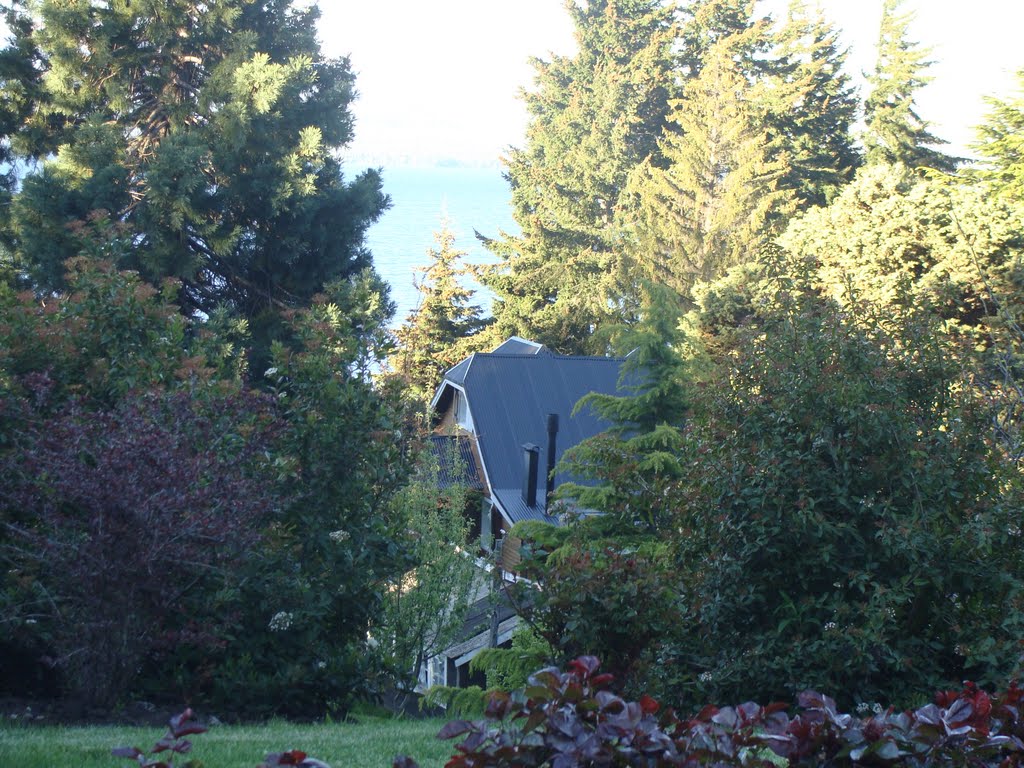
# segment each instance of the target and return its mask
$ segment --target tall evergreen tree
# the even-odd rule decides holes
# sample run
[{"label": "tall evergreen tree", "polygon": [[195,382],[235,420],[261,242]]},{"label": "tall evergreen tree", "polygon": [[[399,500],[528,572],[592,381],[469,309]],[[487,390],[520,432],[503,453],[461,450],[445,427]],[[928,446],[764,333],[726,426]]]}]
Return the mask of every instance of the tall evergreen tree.
[{"label": "tall evergreen tree", "polygon": [[480,306],[472,303],[474,292],[462,283],[469,271],[458,263],[467,253],[454,247],[454,237],[448,222],[444,221],[435,236],[438,248],[429,250],[430,262],[423,270],[424,276],[419,286],[420,298],[418,307],[410,313],[405,323],[396,333],[398,348],[388,361],[393,371],[405,382],[407,390],[416,399],[426,401],[432,396],[444,372],[475,350],[473,337],[488,324]]},{"label": "tall evergreen tree", "polygon": [[664,491],[681,473],[679,459],[683,420],[688,404],[685,340],[680,329],[681,305],[678,296],[668,287],[648,282],[642,286],[642,306],[639,321],[629,326],[620,328],[616,340],[616,348],[627,355],[620,383],[631,391],[626,395],[590,394],[577,405],[577,409],[590,407],[613,425],[608,431],[585,441],[566,452],[563,462],[574,476],[597,480],[595,485],[564,484],[559,491],[560,496],[573,498],[580,508],[599,510],[612,516],[626,535],[639,532],[654,533],[665,523],[672,512]]},{"label": "tall evergreen tree", "polygon": [[975,177],[987,181],[998,194],[1009,199],[1024,200],[1024,69],[1018,72],[1018,93],[1014,98],[1005,100],[992,97],[986,99],[990,110],[984,122],[978,129],[978,138],[973,147],[982,157],[984,166],[973,171]]},{"label": "tall evergreen tree", "polygon": [[23,157],[40,161],[40,171],[28,176],[12,207],[11,235],[41,289],[61,286],[64,260],[78,251],[105,217],[114,220],[119,239],[109,250],[121,267],[135,269],[152,281],[170,275],[181,279],[183,309],[207,313],[225,304],[250,320],[258,343],[266,347],[282,309],[303,305],[329,281],[354,274],[371,264],[362,235],[387,204],[375,171],[346,182],[336,153],[352,138],[353,77],[347,61],[324,58],[315,37],[317,10],[286,1],[215,0],[200,3],[195,0],[33,0],[29,9],[34,25],[20,17],[14,44],[40,52],[39,89],[25,86],[36,74],[2,82],[3,100],[31,96],[31,109],[9,140]]},{"label": "tall evergreen tree", "polygon": [[812,15],[804,0],[791,0],[785,21],[779,33],[776,68],[780,82],[772,121],[790,153],[788,169],[780,181],[780,186],[794,191],[801,206],[826,204],[851,178],[862,160],[853,143],[852,127],[858,112],[858,98],[844,70],[847,53],[840,45],[838,31],[828,22],[820,8]]},{"label": "tall evergreen tree", "polygon": [[514,333],[540,341],[562,352],[601,351],[592,333],[616,319],[618,240],[615,217],[629,172],[643,159],[658,155],[658,140],[665,122],[672,80],[673,13],[662,0],[594,0],[582,4],[568,0],[565,5],[575,24],[578,53],[571,57],[554,56],[550,61],[535,60],[536,89],[524,95],[530,118],[525,147],[512,150],[507,159],[507,176],[512,188],[514,216],[523,234],[516,237],[505,235],[488,243],[503,261],[483,279],[496,294],[495,311],[498,335]]},{"label": "tall evergreen tree", "polygon": [[932,134],[927,123],[917,113],[914,102],[916,92],[931,80],[923,73],[931,63],[927,58],[929,51],[909,41],[908,36],[912,13],[899,13],[903,0],[884,0],[878,45],[878,55],[874,71],[868,80],[870,92],[865,105],[866,130],[864,136],[867,164],[903,164],[911,168],[926,167],[952,173],[959,161],[934,148],[946,143]]},{"label": "tall evergreen tree", "polygon": [[792,206],[792,194],[778,185],[788,166],[788,153],[779,135],[766,128],[770,107],[764,81],[752,81],[747,62],[756,67],[755,54],[764,47],[769,21],[762,19],[735,33],[718,39],[710,46],[699,73],[687,82],[681,99],[674,104],[672,119],[676,130],[666,133],[662,146],[666,167],[647,162],[631,178],[628,216],[633,226],[636,260],[653,279],[668,284],[685,298],[696,281],[712,279],[728,267],[755,257]]}]

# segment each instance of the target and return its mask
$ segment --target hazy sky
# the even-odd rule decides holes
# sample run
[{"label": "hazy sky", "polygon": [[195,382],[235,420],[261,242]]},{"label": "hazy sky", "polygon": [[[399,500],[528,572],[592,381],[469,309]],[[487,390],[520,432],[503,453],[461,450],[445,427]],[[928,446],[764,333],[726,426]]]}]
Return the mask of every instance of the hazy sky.
[{"label": "hazy sky", "polygon": [[[560,0],[521,0],[499,3],[495,0],[378,0],[374,2],[322,0],[321,39],[328,55],[351,55],[360,97],[356,104],[356,139],[349,153],[354,160],[394,166],[406,159],[449,157],[476,163],[496,162],[508,144],[521,145],[526,116],[517,92],[533,84],[529,57],[547,58],[551,52],[566,54],[573,52],[572,26]],[[920,115],[932,122],[934,131],[961,150],[984,113],[983,94],[1007,96],[1016,88],[1013,73],[1024,67],[1024,48],[1019,37],[1024,26],[1024,1],[1011,0],[906,0],[904,8],[916,12],[912,38],[932,48],[934,82],[921,92],[918,101]],[[829,18],[842,30],[850,50],[849,68],[860,83],[859,73],[872,67],[882,0],[820,0]],[[785,0],[765,0],[766,8],[785,8]]]}]

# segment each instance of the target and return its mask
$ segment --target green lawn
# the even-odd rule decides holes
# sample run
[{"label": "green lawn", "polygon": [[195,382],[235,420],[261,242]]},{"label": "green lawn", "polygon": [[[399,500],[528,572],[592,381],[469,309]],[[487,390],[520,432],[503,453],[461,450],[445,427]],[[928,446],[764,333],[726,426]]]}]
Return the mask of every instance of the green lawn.
[{"label": "green lawn", "polygon": [[[298,725],[280,722],[254,726],[218,726],[205,733],[194,736],[191,757],[202,762],[205,768],[254,768],[267,752],[300,749],[336,768],[389,768],[395,754],[407,754],[415,758],[423,768],[440,768],[452,754],[454,742],[442,742],[435,738],[444,720],[396,720],[364,718],[357,723]],[[110,749],[116,746],[135,746],[148,750],[163,733],[162,729],[109,726],[84,727],[24,726],[0,723],[0,766],[23,768],[130,768],[132,761],[111,758]]]}]

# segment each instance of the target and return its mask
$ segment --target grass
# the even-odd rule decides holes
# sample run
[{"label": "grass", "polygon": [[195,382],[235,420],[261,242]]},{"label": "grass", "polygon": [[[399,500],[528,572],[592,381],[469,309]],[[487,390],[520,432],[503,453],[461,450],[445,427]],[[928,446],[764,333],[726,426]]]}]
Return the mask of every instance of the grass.
[{"label": "grass", "polygon": [[[193,749],[189,757],[201,761],[205,768],[254,768],[268,752],[300,749],[336,768],[389,768],[395,755],[406,754],[416,759],[422,768],[440,768],[453,753],[453,742],[442,742],[435,738],[444,720],[404,720],[361,718],[359,722],[328,724],[296,724],[277,722],[252,726],[219,726],[193,737]],[[147,750],[164,734],[162,729],[112,726],[83,727],[32,726],[1,723],[0,728],[0,765],[24,768],[130,768],[132,761],[110,757],[111,747],[134,746]]]}]

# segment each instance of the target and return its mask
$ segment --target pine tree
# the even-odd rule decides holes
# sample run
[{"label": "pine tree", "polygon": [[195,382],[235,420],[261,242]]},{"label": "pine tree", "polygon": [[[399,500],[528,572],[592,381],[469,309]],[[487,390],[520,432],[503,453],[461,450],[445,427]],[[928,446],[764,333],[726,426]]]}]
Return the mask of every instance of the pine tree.
[{"label": "pine tree", "polygon": [[427,250],[431,261],[423,270],[423,279],[419,285],[420,299],[418,307],[410,313],[405,323],[396,333],[398,348],[388,361],[392,369],[405,383],[408,391],[415,400],[429,401],[445,371],[476,349],[475,342],[481,338],[476,336],[488,323],[478,305],[472,303],[474,292],[462,284],[469,271],[458,263],[467,253],[454,247],[454,236],[447,221],[443,221],[441,228],[435,235],[438,248]]},{"label": "pine tree", "polygon": [[820,9],[812,16],[803,0],[791,0],[784,25],[779,33],[776,65],[779,81],[772,121],[781,135],[789,152],[789,168],[780,181],[780,187],[793,190],[801,208],[810,205],[825,205],[843,186],[851,181],[862,159],[853,144],[852,127],[858,111],[858,99],[844,68],[848,51],[840,47],[838,31],[827,21]]},{"label": "pine tree", "polygon": [[752,81],[748,61],[754,68],[755,53],[764,46],[768,20],[762,19],[731,35],[720,37],[710,46],[699,73],[687,82],[681,99],[676,102],[671,116],[675,130],[666,133],[662,147],[667,166],[661,168],[649,162],[639,167],[630,182],[629,206],[625,213],[633,227],[635,259],[652,279],[665,283],[686,299],[695,281],[712,279],[732,265],[753,259],[792,208],[791,193],[778,187],[788,167],[788,154],[780,136],[766,129],[770,106],[765,94],[764,81]]},{"label": "pine tree", "polygon": [[535,60],[537,89],[524,95],[530,118],[525,147],[512,150],[506,161],[512,189],[514,216],[523,234],[489,241],[489,246],[503,261],[483,279],[496,294],[495,315],[498,335],[519,334],[563,352],[603,351],[593,332],[613,322],[618,314],[619,236],[614,219],[629,172],[648,156],[656,156],[671,88],[673,14],[661,0],[595,0],[585,3],[565,3],[575,23],[578,53],[571,57],[554,56],[550,61]]},{"label": "pine tree", "polygon": [[285,0],[253,3],[248,0],[111,0],[107,2],[39,0],[31,6],[36,24],[16,27],[16,44],[40,52],[40,88],[25,88],[25,77],[0,83],[5,100],[27,94],[33,99],[29,113],[9,140],[25,159],[39,161],[39,171],[29,174],[13,203],[11,234],[41,290],[61,287],[64,260],[82,250],[83,241],[96,236],[96,223],[113,219],[120,238],[108,248],[120,267],[134,269],[153,282],[168,275],[182,280],[181,302],[185,311],[208,313],[225,304],[250,321],[255,338],[266,348],[283,309],[304,305],[331,280],[347,277],[371,265],[362,235],[387,204],[375,171],[346,182],[336,155],[352,136],[353,77],[347,61],[324,58],[315,37],[316,10]]},{"label": "pine tree", "polygon": [[923,73],[931,63],[927,58],[929,51],[908,40],[909,28],[913,15],[898,13],[903,0],[884,0],[875,70],[869,78],[870,93],[865,105],[866,130],[864,140],[867,164],[903,164],[911,168],[932,168],[946,172],[954,172],[959,161],[933,148],[946,142],[930,133],[928,125],[916,112],[914,101],[915,93],[931,80]]}]

